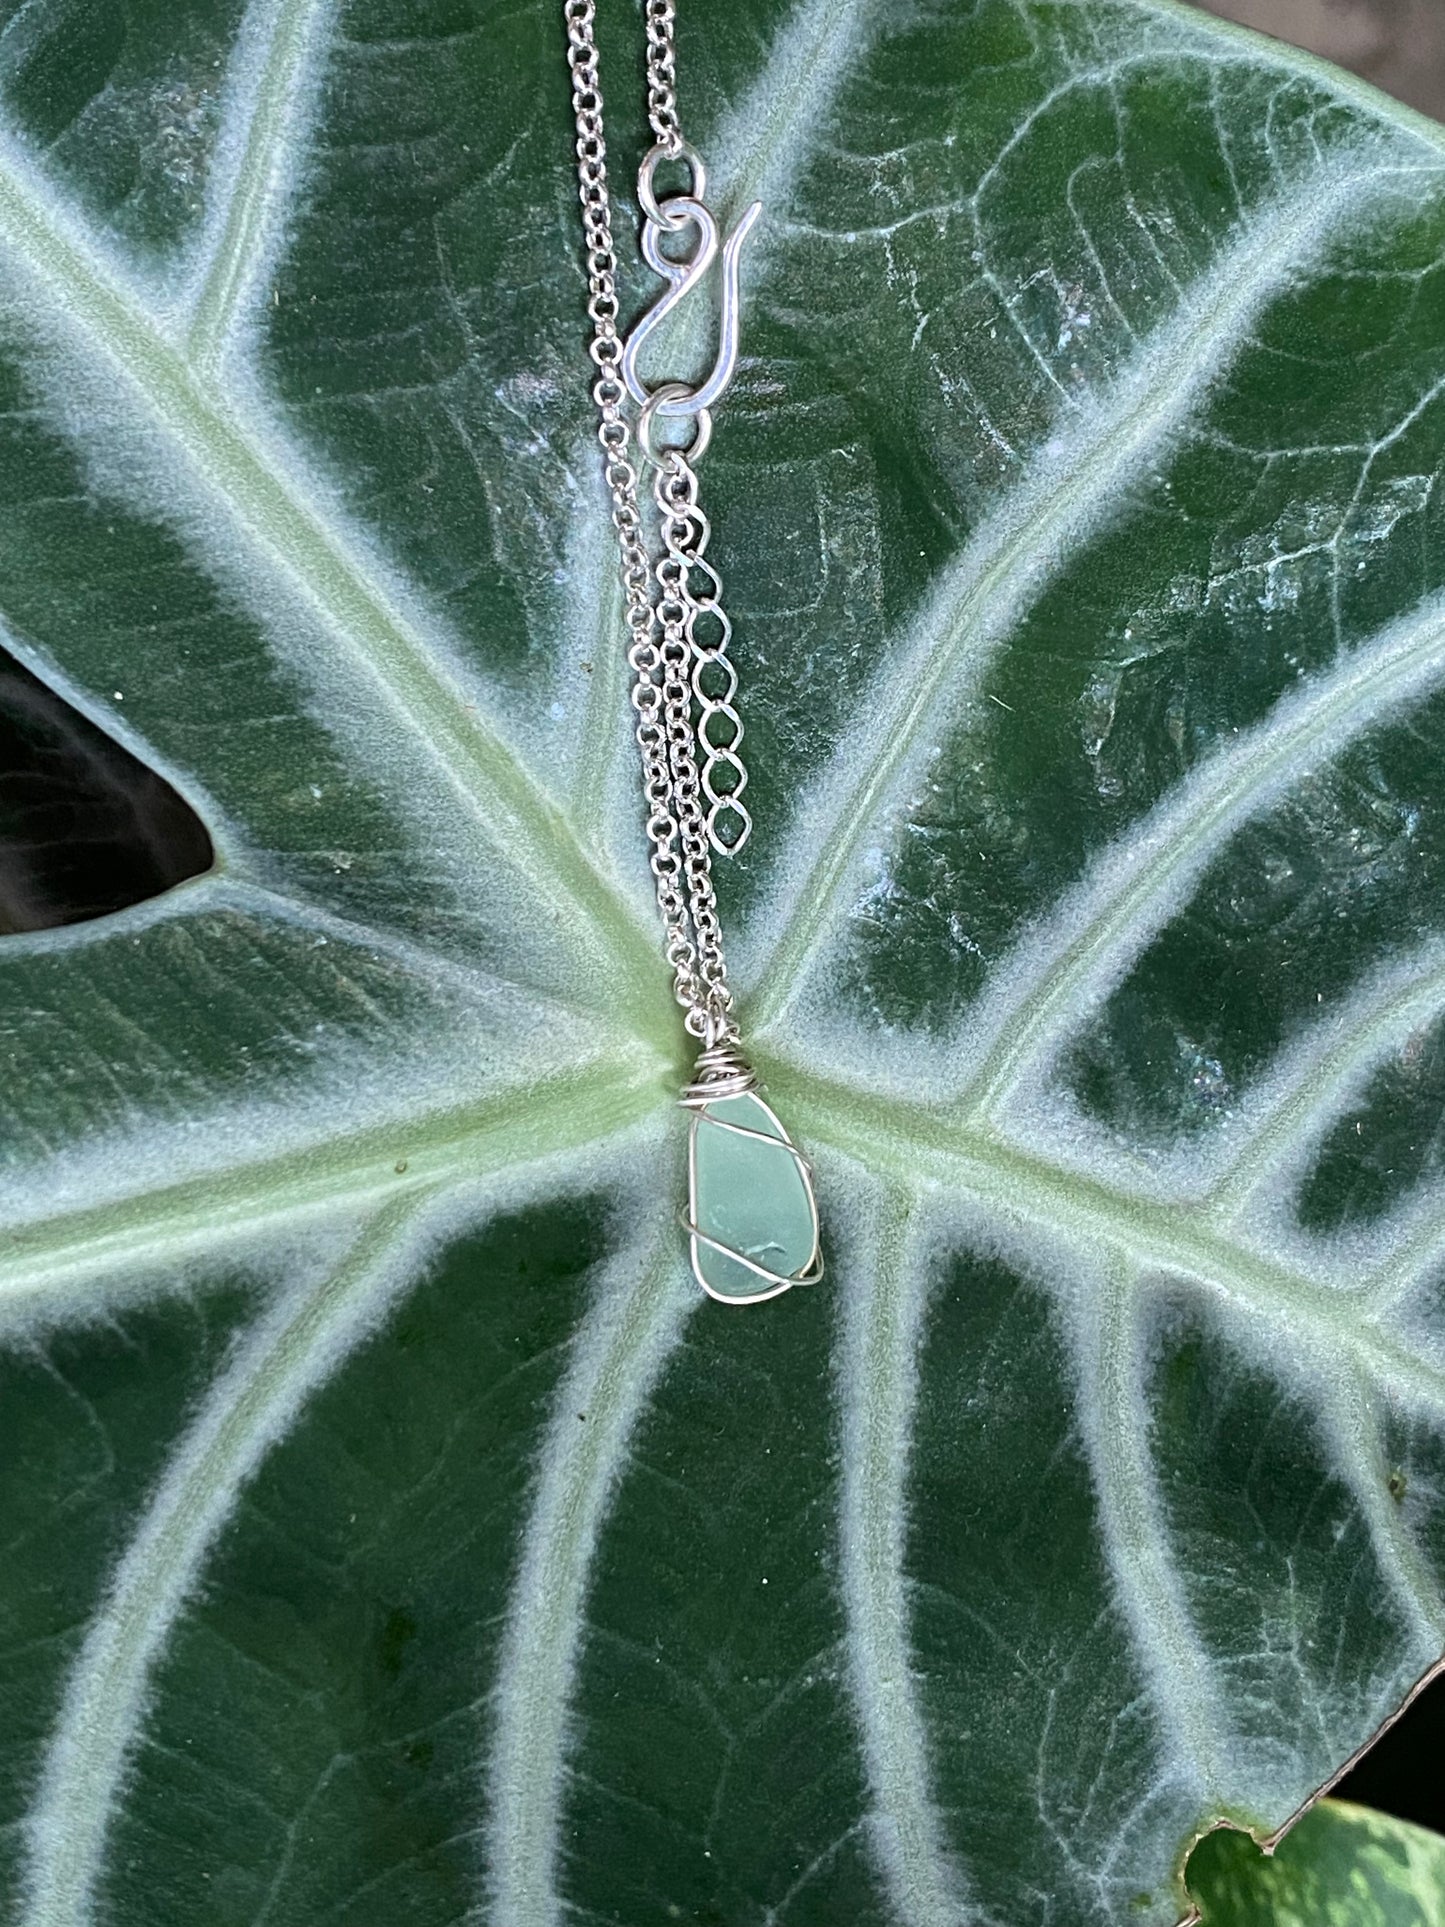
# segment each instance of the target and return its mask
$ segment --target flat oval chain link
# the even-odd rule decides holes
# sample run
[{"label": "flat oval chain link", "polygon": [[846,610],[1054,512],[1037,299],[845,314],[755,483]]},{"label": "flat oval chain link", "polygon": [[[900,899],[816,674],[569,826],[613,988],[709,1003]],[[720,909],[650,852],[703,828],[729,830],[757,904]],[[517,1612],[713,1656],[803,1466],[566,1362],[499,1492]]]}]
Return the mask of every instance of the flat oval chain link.
[{"label": "flat oval chain link", "polygon": [[700,779],[707,807],[706,830],[712,848],[731,854],[742,847],[753,828],[750,814],[742,799],[748,776],[738,752],[745,731],[732,700],[737,688],[737,672],[727,653],[733,627],[722,605],[721,579],[705,555],[712,525],[697,502],[697,475],[684,456],[675,453],[668,475],[667,499],[674,522],[665,507],[663,532],[668,554],[680,562],[678,593],[685,606],[685,631],[691,647],[691,682],[697,710],[696,737],[701,759]]},{"label": "flat oval chain link", "polygon": [[699,973],[723,1025],[732,1004],[711,870],[711,842],[702,802],[703,788],[696,757],[696,737],[692,716],[692,646],[689,629],[695,608],[688,585],[693,529],[692,503],[696,489],[696,475],[675,450],[655,474],[654,497],[661,517],[663,552],[656,569],[659,592],[657,616],[663,632],[664,706],[674,785],[674,803],[693,918]]},{"label": "flat oval chain link", "polygon": [[[592,391],[599,416],[598,434],[620,547],[638,747],[641,755],[652,871],[675,993],[689,1032],[711,1048],[737,1039],[711,870],[708,827],[696,757],[685,548],[693,524],[685,506],[677,556],[670,549],[659,565],[657,610],[652,603],[653,566],[647,553],[620,371],[623,345],[617,326],[616,254],[612,235],[595,30],[595,0],[564,0],[589,290],[588,313],[594,327],[588,353],[599,372]],[[682,150],[673,82],[672,0],[647,0],[649,117],[660,145],[674,153]],[[662,450],[654,492],[666,527],[677,520],[676,505],[664,501],[669,480],[687,465],[678,452]],[[680,562],[681,578],[660,575],[670,559]]]}]

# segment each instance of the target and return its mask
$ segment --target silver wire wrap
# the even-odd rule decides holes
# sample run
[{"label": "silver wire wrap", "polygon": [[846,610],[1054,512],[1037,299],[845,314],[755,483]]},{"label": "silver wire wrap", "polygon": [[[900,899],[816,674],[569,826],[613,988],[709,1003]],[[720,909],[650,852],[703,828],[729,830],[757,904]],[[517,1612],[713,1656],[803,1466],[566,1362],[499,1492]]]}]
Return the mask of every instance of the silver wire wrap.
[{"label": "silver wire wrap", "polygon": [[[694,1081],[685,1088],[678,1102],[696,1113],[694,1132],[702,1125],[758,1141],[791,1156],[803,1177],[813,1215],[814,1242],[811,1261],[797,1274],[784,1274],[703,1231],[688,1212],[681,1213],[681,1224],[693,1240],[724,1256],[766,1282],[769,1290],[746,1295],[751,1303],[773,1296],[795,1285],[808,1285],[818,1282],[825,1272],[818,1242],[818,1226],[811,1163],[785,1133],[779,1137],[716,1115],[707,1108],[716,1101],[756,1093],[758,1080],[736,1044],[726,1043],[703,1050],[696,1061]],[[698,1274],[710,1296],[719,1296],[699,1270]],[[696,1196],[695,1172],[690,1194]],[[766,1103],[763,1108],[778,1121]],[[689,1157],[696,1157],[694,1141]]]},{"label": "silver wire wrap", "polygon": [[753,1069],[735,1043],[726,1043],[703,1050],[696,1059],[694,1081],[684,1089],[678,1102],[685,1108],[701,1110],[711,1101],[753,1093],[758,1085]]},{"label": "silver wire wrap", "polygon": [[[593,0],[563,0],[575,119],[579,194],[586,250],[598,431],[619,546],[639,747],[654,881],[674,989],[688,1032],[711,1049],[737,1040],[711,867],[712,836],[729,793],[717,784],[742,731],[718,743],[702,738],[707,785],[698,767],[699,736],[692,714],[695,696],[718,715],[729,711],[734,681],[705,683],[705,698],[694,687],[694,634],[699,615],[714,613],[715,590],[696,597],[688,573],[700,563],[709,528],[696,509],[696,476],[686,457],[698,458],[712,426],[706,411],[699,412],[690,450],[655,445],[656,409],[691,393],[684,384],[662,384],[651,396],[639,423],[639,445],[657,470],[655,494],[665,524],[664,552],[655,571],[648,555],[625,407],[629,394],[621,372],[624,345],[618,331],[617,263],[611,221]],[[672,0],[647,0],[648,116],[664,156],[688,161],[676,110]],[[723,657],[728,630],[703,645],[709,665]],[[699,163],[692,184],[703,184]]]}]

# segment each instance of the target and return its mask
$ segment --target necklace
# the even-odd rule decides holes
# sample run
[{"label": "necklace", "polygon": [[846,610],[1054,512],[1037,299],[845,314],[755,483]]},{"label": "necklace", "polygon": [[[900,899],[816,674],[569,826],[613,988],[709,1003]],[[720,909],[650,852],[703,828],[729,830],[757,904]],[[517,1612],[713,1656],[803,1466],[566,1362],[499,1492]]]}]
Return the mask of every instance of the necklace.
[{"label": "necklace", "polygon": [[[588,283],[599,441],[619,546],[651,868],[676,995],[688,1034],[702,1046],[680,1104],[690,1113],[686,1227],[694,1273],[708,1295],[729,1303],[758,1302],[823,1275],[811,1168],[761,1094],[742,1046],[727,974],[711,859],[738,851],[750,833],[734,667],[727,653],[731,634],[717,573],[704,558],[711,526],[698,504],[697,469],[712,436],[712,409],[731,381],[738,349],[739,252],[762,207],[754,202],[725,239],[707,203],[704,164],[680,131],[675,84],[675,0],[646,0],[648,116],[655,139],[638,172],[642,257],[669,285],[623,340],[618,331],[617,265],[611,226],[593,0],[564,0]],[[701,382],[665,381],[649,388],[638,371],[639,353],[656,327],[701,284],[716,262],[721,285],[718,348],[713,368]],[[636,447],[653,476],[658,554],[650,557],[626,405],[636,405]],[[666,164],[687,174],[687,190],[658,194],[656,174]],[[681,429],[690,439],[667,441],[668,428]]]}]

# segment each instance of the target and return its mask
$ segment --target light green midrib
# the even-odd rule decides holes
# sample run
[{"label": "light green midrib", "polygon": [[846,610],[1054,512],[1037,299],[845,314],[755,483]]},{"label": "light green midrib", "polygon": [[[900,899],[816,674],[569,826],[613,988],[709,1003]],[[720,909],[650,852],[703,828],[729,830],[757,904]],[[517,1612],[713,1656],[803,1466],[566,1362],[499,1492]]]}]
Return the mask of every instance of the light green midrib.
[{"label": "light green midrib", "polygon": [[501,1171],[596,1145],[626,1131],[676,1093],[676,1066],[639,1047],[567,1073],[493,1093],[475,1102],[404,1116],[154,1190],[137,1192],[117,1201],[60,1214],[7,1233],[0,1256],[0,1302],[61,1289],[88,1277],[183,1264],[216,1246],[343,1209],[372,1210],[388,1198],[486,1179]]},{"label": "light green midrib", "polygon": [[1398,1248],[1387,1255],[1370,1275],[1363,1299],[1371,1316],[1381,1319],[1421,1276],[1425,1268],[1437,1261],[1445,1238],[1445,1202],[1437,1201],[1411,1228]]},{"label": "light green midrib", "polygon": [[904,1270],[919,1257],[909,1230],[914,1201],[907,1190],[895,1187],[885,1199],[877,1235],[877,1262],[845,1307],[838,1404],[856,1430],[852,1447],[844,1452],[840,1506],[840,1586],[847,1622],[846,1647],[863,1755],[874,1800],[892,1843],[882,1862],[898,1915],[912,1927],[949,1927],[962,1913],[960,1884],[933,1798],[928,1736],[910,1644],[911,1618],[906,1564],[908,1475],[915,1437],[916,1353],[924,1314],[923,1291],[915,1271],[911,1289]]},{"label": "light green midrib", "polygon": [[663,969],[660,953],[613,885],[592,865],[563,809],[541,789],[466,699],[379,588],[358,571],[308,504],[292,491],[232,414],[209,399],[195,370],[85,251],[50,220],[13,171],[0,164],[0,233],[49,289],[59,314],[80,325],[145,398],[157,420],[231,506],[242,525],[271,553],[340,635],[348,637],[369,665],[418,745],[432,755],[471,812],[544,900],[576,916],[594,933],[611,964],[615,995],[641,1032],[655,1008],[655,991]]},{"label": "light green midrib", "polygon": [[[1002,597],[1011,578],[1040,543],[1040,522],[1010,537],[954,607],[949,628],[929,658],[928,667],[917,683],[899,726],[878,731],[882,749],[863,779],[848,795],[843,833],[831,839],[799,906],[771,952],[752,1004],[753,1021],[759,1030],[766,1030],[788,1006],[810,955],[832,915],[834,902],[868,824],[875,819],[878,802],[908,755],[922,723],[936,705],[939,689],[953,668],[972,616],[987,605],[992,590]],[[1067,511],[1056,503],[1060,521]]]},{"label": "light green midrib", "polygon": [[1377,1425],[1368,1409],[1370,1388],[1353,1373],[1349,1385],[1334,1388],[1326,1399],[1336,1428],[1340,1461],[1346,1468],[1358,1507],[1374,1544],[1375,1556],[1387,1583],[1413,1622],[1418,1651],[1434,1662],[1445,1639],[1445,1599],[1414,1534],[1405,1526],[1401,1506],[1387,1485],[1384,1449]]},{"label": "light green midrib", "polygon": [[1311,1331],[1329,1346],[1340,1346],[1431,1412],[1445,1416],[1445,1371],[1401,1350],[1383,1333],[1363,1321],[1358,1296],[1320,1283],[1276,1258],[1241,1247],[1219,1232],[1200,1208],[1136,1197],[1002,1141],[977,1119],[963,1125],[901,1099],[880,1097],[779,1066],[769,1074],[770,1095],[807,1149],[832,1145],[866,1167],[916,1189],[942,1183],[987,1205],[994,1213],[1125,1254],[1147,1278],[1163,1275],[1198,1279],[1222,1291],[1265,1319]]},{"label": "light green midrib", "polygon": [[[815,7],[825,23],[807,59],[794,60],[794,83],[784,90],[766,82],[747,99],[733,124],[740,129],[755,130],[741,153],[741,163],[730,185],[730,206],[738,213],[751,202],[792,181],[812,152],[811,144],[797,138],[800,125],[813,137],[825,123],[820,96],[830,91],[837,52],[857,30],[867,0],[836,0]],[[729,133],[723,129],[721,142],[726,147]]]},{"label": "light green midrib", "polygon": [[227,341],[267,217],[269,186],[298,84],[311,23],[321,0],[279,0],[276,18],[222,232],[195,303],[187,339],[188,358],[195,367],[214,367]]},{"label": "light green midrib", "polygon": [[[53,1216],[8,1236],[0,1260],[0,1299],[59,1289],[124,1267],[150,1269],[339,1208],[373,1209],[390,1194],[450,1186],[512,1167],[603,1144],[675,1099],[677,1068],[661,1055],[639,1049],[635,1056],[614,1055],[568,1075],[505,1090],[476,1103],[424,1112],[96,1207]],[[1394,1380],[1429,1410],[1445,1414],[1445,1372],[1409,1354],[1364,1320],[1358,1296],[1325,1285],[1281,1261],[1237,1245],[1200,1207],[1136,1197],[999,1139],[978,1119],[963,1123],[901,1098],[886,1098],[779,1063],[768,1068],[767,1088],[793,1131],[810,1150],[835,1148],[917,1194],[939,1182],[999,1213],[1121,1251],[1147,1275],[1187,1276],[1206,1281],[1267,1319],[1296,1323],[1331,1345],[1342,1345],[1381,1378]]]},{"label": "light green midrib", "polygon": [[1167,1710],[1166,1726],[1200,1776],[1203,1800],[1218,1805],[1228,1781],[1228,1760],[1232,1738],[1220,1708],[1217,1688],[1172,1567],[1146,1438],[1141,1423],[1139,1317],[1144,1291],[1137,1270],[1118,1256],[1107,1269],[1099,1302],[1089,1316],[1099,1327],[1090,1344],[1097,1411],[1097,1441],[1094,1456],[1096,1501],[1113,1553],[1129,1580],[1119,1588],[1145,1623],[1135,1632],[1136,1645],[1153,1674],[1155,1704]]},{"label": "light green midrib", "polygon": [[[574,1343],[572,1367],[558,1396],[526,1527],[493,1706],[495,1721],[489,1750],[491,1871],[498,1916],[510,1927],[554,1927],[565,1915],[556,1880],[562,1853],[561,1811],[571,1749],[571,1707],[597,1539],[605,1522],[608,1498],[652,1389],[652,1374],[639,1375],[638,1361],[651,1358],[658,1369],[670,1352],[668,1325],[686,1314],[677,1294],[679,1245],[665,1234],[640,1256],[633,1250],[632,1281],[606,1275]],[[589,1339],[602,1326],[600,1355],[592,1357]],[[580,1426],[572,1415],[584,1409],[588,1417]]]}]

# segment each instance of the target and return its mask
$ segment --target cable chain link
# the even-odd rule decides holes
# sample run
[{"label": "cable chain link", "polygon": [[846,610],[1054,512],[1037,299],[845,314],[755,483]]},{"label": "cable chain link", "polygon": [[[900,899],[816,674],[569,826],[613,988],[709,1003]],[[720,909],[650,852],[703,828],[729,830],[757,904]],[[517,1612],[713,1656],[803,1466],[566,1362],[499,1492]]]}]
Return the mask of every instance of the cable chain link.
[{"label": "cable chain link", "polygon": [[[688,1031],[710,1047],[736,1039],[711,867],[707,825],[695,749],[688,600],[681,594],[695,533],[690,507],[659,568],[674,559],[684,572],[671,597],[659,578],[657,610],[652,603],[653,570],[644,539],[636,468],[629,457],[630,432],[623,408],[628,394],[619,372],[623,345],[617,326],[616,257],[610,218],[602,102],[595,35],[595,0],[564,0],[589,294],[588,313],[594,327],[588,353],[599,373],[592,387],[613,521],[619,540],[637,726],[656,899],[664,925],[665,953]],[[649,117],[661,145],[681,148],[672,80],[672,0],[647,0]],[[670,454],[657,472],[656,492],[666,525],[679,521],[661,497],[674,463]]]},{"label": "cable chain link", "polygon": [[677,158],[683,146],[676,101],[675,56],[675,0],[646,0],[647,61],[647,112],[657,141],[669,158]]}]

